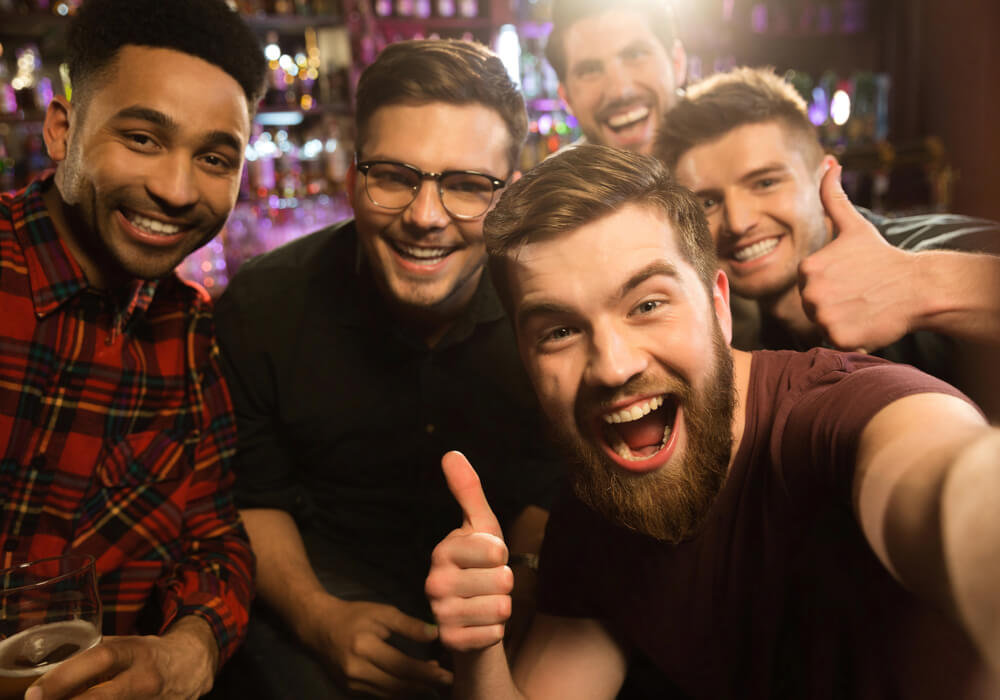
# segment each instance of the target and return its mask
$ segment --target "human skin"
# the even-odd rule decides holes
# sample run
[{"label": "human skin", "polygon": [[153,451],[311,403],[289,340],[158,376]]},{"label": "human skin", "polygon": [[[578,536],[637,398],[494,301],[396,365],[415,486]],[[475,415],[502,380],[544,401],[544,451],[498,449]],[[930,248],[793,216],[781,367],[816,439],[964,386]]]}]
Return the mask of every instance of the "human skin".
[{"label": "human skin", "polygon": [[236,201],[245,146],[250,133],[250,110],[243,90],[231,75],[202,59],[170,49],[124,46],[109,72],[84,90],[85,107],[75,106],[62,97],[56,97],[48,108],[43,133],[51,157],[57,164],[56,187],[46,192],[46,204],[59,233],[95,287],[108,287],[127,279],[154,279],[170,273],[188,254],[218,234]]}]

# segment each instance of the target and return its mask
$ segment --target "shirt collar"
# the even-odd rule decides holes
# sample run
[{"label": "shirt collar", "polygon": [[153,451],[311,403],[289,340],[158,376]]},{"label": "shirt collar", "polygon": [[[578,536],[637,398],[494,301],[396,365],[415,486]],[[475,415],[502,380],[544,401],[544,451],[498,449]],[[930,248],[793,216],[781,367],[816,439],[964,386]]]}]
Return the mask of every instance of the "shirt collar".
[{"label": "shirt collar", "polygon": [[[25,255],[36,317],[42,318],[54,312],[65,303],[90,286],[82,269],[58,235],[44,202],[43,193],[53,184],[53,171],[49,171],[28,185],[24,192],[22,214],[14,220],[15,235]],[[130,284],[127,293],[116,307],[115,328],[121,331],[149,308],[158,285],[159,280],[135,280]]]}]

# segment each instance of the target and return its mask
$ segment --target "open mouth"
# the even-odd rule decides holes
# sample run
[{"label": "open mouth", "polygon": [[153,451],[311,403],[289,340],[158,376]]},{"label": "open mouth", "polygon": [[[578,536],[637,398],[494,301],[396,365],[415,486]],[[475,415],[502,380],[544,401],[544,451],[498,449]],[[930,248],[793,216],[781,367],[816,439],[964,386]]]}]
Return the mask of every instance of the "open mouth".
[{"label": "open mouth", "polygon": [[779,238],[775,237],[761,240],[746,246],[734,249],[731,257],[738,262],[748,262],[764,256],[773,251],[779,245]]},{"label": "open mouth", "polygon": [[183,230],[182,226],[175,224],[165,222],[145,216],[129,210],[123,209],[119,211],[131,225],[143,233],[149,235],[167,237],[174,236]]},{"label": "open mouth", "polygon": [[613,115],[606,120],[606,124],[611,130],[616,132],[624,130],[644,121],[649,117],[650,113],[649,107],[645,105],[639,105],[628,110]]},{"label": "open mouth", "polygon": [[678,404],[671,395],[665,394],[637,402],[625,408],[603,414],[601,418],[603,422],[602,433],[608,450],[621,460],[621,464],[626,468],[640,471],[660,466],[672,450],[674,442],[672,438],[678,414]]},{"label": "open mouth", "polygon": [[458,249],[455,247],[438,247],[416,246],[407,244],[393,240],[388,240],[390,247],[403,259],[413,264],[420,265],[432,266],[441,262]]}]

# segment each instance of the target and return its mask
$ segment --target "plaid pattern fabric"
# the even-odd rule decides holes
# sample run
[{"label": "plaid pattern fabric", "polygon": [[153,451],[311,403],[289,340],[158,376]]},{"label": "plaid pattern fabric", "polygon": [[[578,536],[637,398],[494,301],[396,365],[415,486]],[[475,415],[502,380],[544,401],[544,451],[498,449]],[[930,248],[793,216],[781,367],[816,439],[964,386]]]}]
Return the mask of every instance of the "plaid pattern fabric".
[{"label": "plaid pattern fabric", "polygon": [[233,478],[228,466],[235,449],[236,431],[230,396],[220,375],[210,302],[204,293],[172,276],[156,282],[138,282],[125,299],[89,288],[82,270],[60,242],[41,197],[51,178],[34,181],[24,190],[0,198],[0,567],[74,550],[96,556],[105,634],[156,634],[181,615],[196,614],[213,628],[224,660],[244,635],[252,590],[253,557],[229,492]]}]

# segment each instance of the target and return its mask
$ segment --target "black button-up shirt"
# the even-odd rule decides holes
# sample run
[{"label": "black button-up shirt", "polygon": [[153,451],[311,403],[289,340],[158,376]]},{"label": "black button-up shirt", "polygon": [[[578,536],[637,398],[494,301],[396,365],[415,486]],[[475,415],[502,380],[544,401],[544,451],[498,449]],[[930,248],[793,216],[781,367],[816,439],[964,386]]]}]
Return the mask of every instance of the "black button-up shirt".
[{"label": "black button-up shirt", "polygon": [[422,592],[432,547],[461,522],[461,514],[446,487],[439,460],[447,450],[462,450],[479,473],[488,499],[504,526],[529,504],[548,506],[557,471],[544,440],[540,413],[517,353],[512,330],[485,272],[469,306],[434,349],[396,322],[376,287],[360,249],[353,220],[315,233],[243,265],[217,306],[218,331],[238,418],[237,499],[241,507],[283,508],[296,518],[308,542],[315,535]]}]

